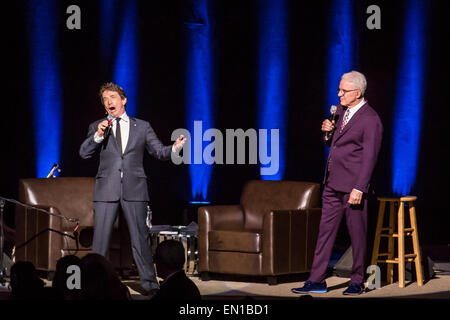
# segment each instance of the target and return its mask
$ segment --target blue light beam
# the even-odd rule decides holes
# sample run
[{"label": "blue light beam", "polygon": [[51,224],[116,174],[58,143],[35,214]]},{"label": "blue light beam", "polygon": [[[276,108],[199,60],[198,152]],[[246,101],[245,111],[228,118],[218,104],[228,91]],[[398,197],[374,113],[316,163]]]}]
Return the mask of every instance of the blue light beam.
[{"label": "blue light beam", "polygon": [[138,30],[137,26],[138,20],[137,14],[138,6],[137,0],[130,0],[125,2],[125,7],[122,18],[122,24],[119,36],[119,40],[116,58],[114,68],[113,81],[123,88],[127,96],[126,113],[132,117],[136,117],[137,111],[138,87],[139,64],[138,43]]},{"label": "blue light beam", "polygon": [[[328,118],[330,114],[329,110],[331,105],[337,105],[339,101],[336,90],[339,86],[340,80],[342,75],[353,70],[355,66],[355,51],[357,47],[357,38],[355,34],[353,1],[351,0],[334,0],[331,5],[328,30],[328,56],[327,67],[326,90],[326,113]],[[329,147],[325,147],[326,158],[328,159]]]},{"label": "blue light beam", "polygon": [[403,33],[403,42],[398,75],[394,114],[395,121],[393,131],[393,138],[392,165],[393,175],[392,186],[393,192],[397,195],[406,195],[410,193],[414,185],[416,176],[422,117],[422,111],[424,100],[424,77],[426,56],[425,52],[426,48],[425,42],[426,36],[426,1],[416,0],[411,0],[406,6],[405,21]]},{"label": "blue light beam", "polygon": [[[258,124],[260,129],[279,129],[279,168],[277,173],[273,175],[261,175],[261,179],[266,180],[281,180],[283,177],[285,164],[284,163],[285,156],[286,134],[287,83],[288,71],[288,29],[287,4],[286,0],[264,0],[258,2],[259,8],[259,18],[258,22],[259,30],[258,85],[258,95],[259,115]],[[271,134],[267,135],[267,150],[271,150]]]},{"label": "blue light beam", "polygon": [[31,95],[33,108],[34,142],[36,152],[36,175],[40,178],[45,177],[54,163],[59,163],[60,159],[62,111],[61,100],[62,95],[60,84],[60,76],[58,38],[58,31],[61,27],[57,15],[60,14],[56,1],[35,0],[29,2],[29,15],[28,19],[30,50]]},{"label": "blue light beam", "polygon": [[[188,132],[193,132],[195,136],[203,133],[194,131],[194,121],[202,121],[202,126],[205,130],[213,127],[213,121],[211,113],[213,98],[214,83],[213,79],[213,54],[211,28],[209,16],[208,0],[192,0],[192,16],[187,18],[184,24],[186,37],[186,87],[185,91],[187,115],[186,119]],[[202,159],[204,147],[210,142],[204,142],[199,136],[192,140],[202,141],[201,146],[197,145],[193,145],[194,151],[194,161],[189,166],[189,170],[191,182],[192,197],[194,201],[206,201],[212,170],[212,166],[204,163],[196,163],[195,159]]]}]

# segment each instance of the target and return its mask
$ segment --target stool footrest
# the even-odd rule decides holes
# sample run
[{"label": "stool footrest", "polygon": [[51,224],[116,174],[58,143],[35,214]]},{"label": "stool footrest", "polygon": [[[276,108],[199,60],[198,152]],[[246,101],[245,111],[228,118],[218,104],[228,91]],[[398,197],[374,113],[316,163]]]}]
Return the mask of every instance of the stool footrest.
[{"label": "stool footrest", "polygon": [[388,263],[398,263],[400,262],[396,259],[392,260],[388,259],[390,260],[382,260],[377,262]]},{"label": "stool footrest", "polygon": [[[405,261],[412,262],[415,260],[416,256],[416,254],[405,254]],[[378,261],[378,262],[391,263],[399,263],[399,258],[394,258],[396,259],[379,260]]]},{"label": "stool footrest", "polygon": [[[406,232],[405,231],[404,236],[412,236],[412,232]],[[398,238],[398,233],[393,233],[391,236],[391,237]]]}]

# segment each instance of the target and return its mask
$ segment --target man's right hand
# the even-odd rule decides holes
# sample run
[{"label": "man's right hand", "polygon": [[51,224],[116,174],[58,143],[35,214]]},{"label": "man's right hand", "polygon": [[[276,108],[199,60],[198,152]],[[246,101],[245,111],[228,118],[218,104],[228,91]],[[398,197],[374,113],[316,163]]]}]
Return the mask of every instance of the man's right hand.
[{"label": "man's right hand", "polygon": [[322,124],[321,130],[324,132],[329,132],[333,130],[334,130],[335,126],[335,120],[331,121],[327,119],[325,119]]},{"label": "man's right hand", "polygon": [[100,122],[98,126],[97,135],[99,137],[103,137],[104,134],[106,129],[108,126],[108,122],[109,121],[105,120],[101,122]]}]

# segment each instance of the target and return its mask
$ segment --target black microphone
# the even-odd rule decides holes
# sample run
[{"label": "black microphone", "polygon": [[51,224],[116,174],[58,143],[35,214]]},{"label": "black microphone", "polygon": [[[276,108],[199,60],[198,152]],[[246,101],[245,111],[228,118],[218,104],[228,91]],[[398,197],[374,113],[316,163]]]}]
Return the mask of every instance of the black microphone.
[{"label": "black microphone", "polygon": [[[334,105],[333,104],[330,108],[330,116],[329,121],[331,122],[336,119],[335,118],[337,109],[338,108]],[[324,135],[325,140],[329,140],[332,135],[334,131],[334,129],[331,131],[325,132]]]},{"label": "black microphone", "polygon": [[105,130],[104,137],[107,138],[110,133],[112,126],[112,122],[114,118],[111,114],[108,114],[107,118],[108,122],[108,125],[106,129]]}]

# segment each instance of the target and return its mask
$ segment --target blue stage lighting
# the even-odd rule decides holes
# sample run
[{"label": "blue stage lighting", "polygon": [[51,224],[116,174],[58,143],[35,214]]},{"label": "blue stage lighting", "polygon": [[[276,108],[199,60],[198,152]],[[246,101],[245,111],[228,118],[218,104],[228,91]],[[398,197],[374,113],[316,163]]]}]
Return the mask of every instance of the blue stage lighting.
[{"label": "blue stage lighting", "polygon": [[[354,23],[353,0],[336,0],[331,2],[328,30],[328,55],[326,85],[326,108],[327,118],[330,115],[329,110],[331,105],[337,105],[339,101],[336,91],[339,85],[341,76],[345,73],[352,71],[354,69],[356,57],[357,40]],[[329,148],[326,146],[326,158],[328,158]]]},{"label": "blue stage lighting", "polygon": [[99,44],[100,48],[101,58],[105,68],[110,68],[110,64],[112,61],[114,49],[114,39],[113,37],[115,28],[114,27],[116,23],[118,17],[122,17],[116,14],[117,10],[117,0],[102,0],[101,2],[100,19],[101,17],[100,34],[100,39]]},{"label": "blue stage lighting", "polygon": [[209,201],[189,201],[190,204],[211,204],[211,202]]},{"label": "blue stage lighting", "polygon": [[114,66],[113,81],[123,88],[127,95],[127,102],[126,109],[127,114],[136,118],[137,111],[139,63],[138,44],[138,19],[137,15],[138,5],[137,0],[130,0],[125,2],[125,6],[124,11],[121,15],[121,27],[119,35],[117,54]]},{"label": "blue stage lighting", "polygon": [[405,21],[402,39],[403,42],[398,73],[397,87],[394,114],[392,163],[393,177],[392,186],[393,192],[397,195],[406,195],[410,193],[414,185],[416,176],[418,155],[420,143],[420,139],[422,116],[422,111],[424,100],[424,79],[426,55],[426,49],[425,40],[426,36],[427,8],[426,1],[422,0],[414,0],[407,3],[404,22]]},{"label": "blue stage lighting", "polygon": [[202,132],[195,132],[194,127],[194,121],[202,121],[202,128],[206,130],[213,127],[213,121],[211,113],[213,101],[214,80],[213,75],[213,60],[211,27],[210,23],[208,1],[206,0],[192,0],[192,15],[186,19],[184,23],[186,39],[186,79],[185,94],[187,130],[193,134],[192,138],[193,142],[198,141],[202,143],[192,143],[194,159],[189,166],[189,170],[191,182],[192,197],[194,201],[205,201],[207,198],[207,194],[211,176],[212,166],[203,162],[203,148],[211,142],[205,142],[197,136],[202,136]]},{"label": "blue stage lighting", "polygon": [[57,5],[58,1],[35,0],[29,2],[28,30],[30,45],[30,60],[31,96],[33,108],[34,142],[36,152],[36,175],[41,178],[46,176],[54,163],[59,163],[60,158],[62,111],[61,102],[60,69],[59,62],[58,31],[61,27],[58,15],[61,14]]},{"label": "blue stage lighting", "polygon": [[[258,95],[259,115],[258,122],[259,128],[264,129],[279,129],[279,165],[278,172],[273,175],[261,175],[261,179],[266,180],[283,180],[286,138],[286,123],[288,67],[288,31],[287,0],[263,0],[257,2],[259,7],[258,25],[259,29],[258,76]],[[274,152],[271,149],[271,135],[268,133],[267,146],[268,153]]]}]

